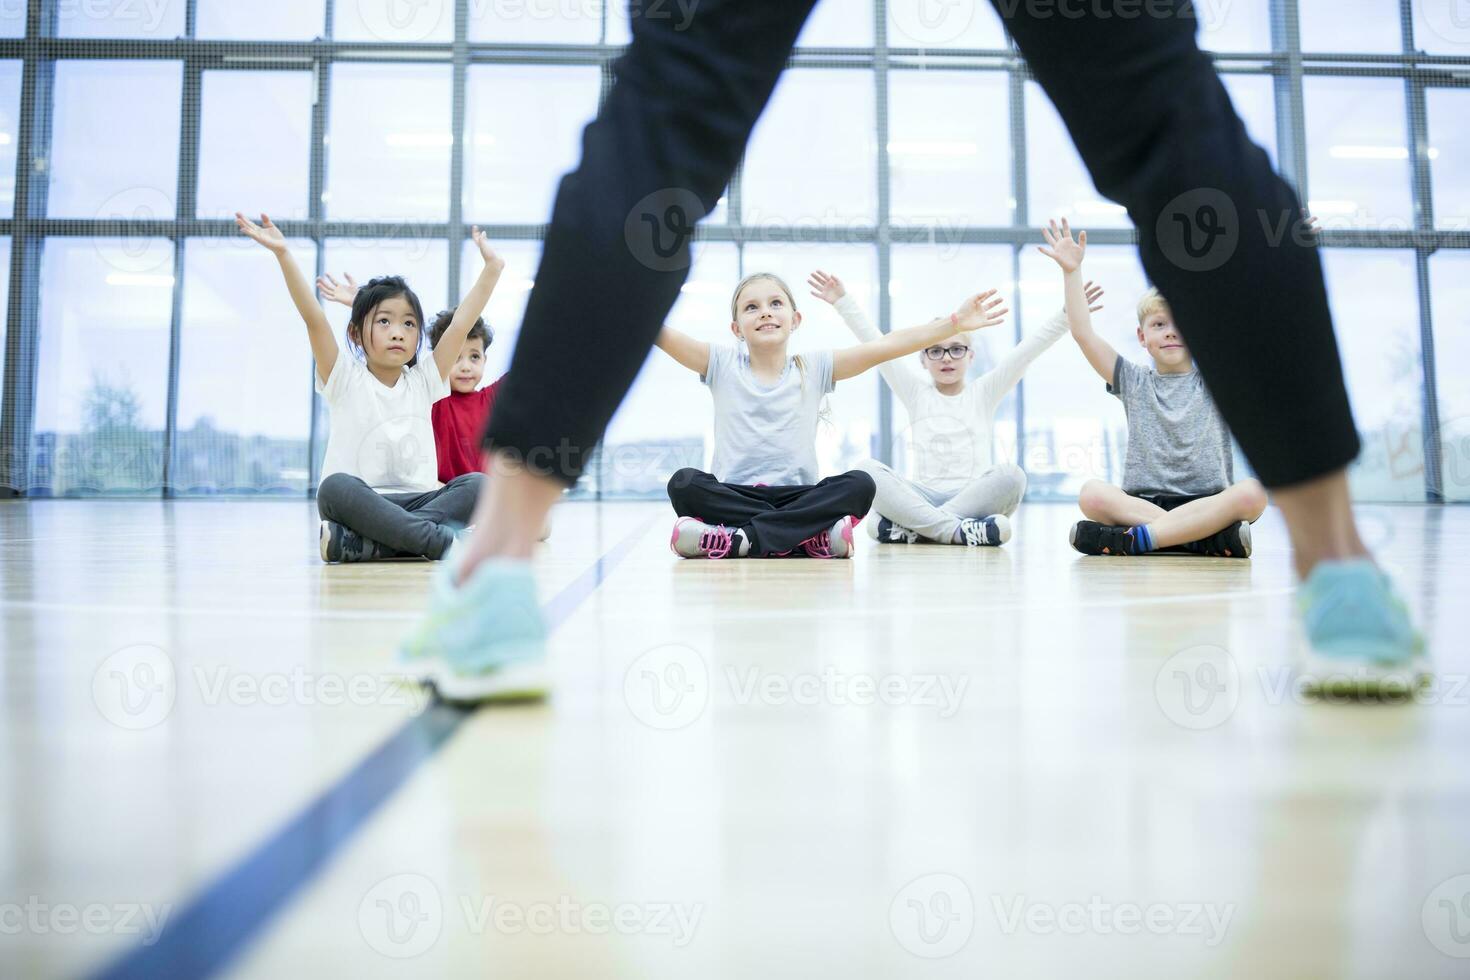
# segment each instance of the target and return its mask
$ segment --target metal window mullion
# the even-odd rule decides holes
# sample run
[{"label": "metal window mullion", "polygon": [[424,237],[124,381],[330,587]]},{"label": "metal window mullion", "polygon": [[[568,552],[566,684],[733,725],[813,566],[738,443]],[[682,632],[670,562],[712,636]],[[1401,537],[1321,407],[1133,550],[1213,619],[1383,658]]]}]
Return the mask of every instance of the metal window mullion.
[{"label": "metal window mullion", "polygon": [[453,49],[451,130],[453,139],[450,178],[450,209],[448,223],[448,275],[446,308],[457,304],[462,295],[461,268],[466,224],[464,210],[465,172],[465,155],[467,151],[467,80],[469,61],[468,28],[468,4],[459,1],[455,6],[455,40]]},{"label": "metal window mullion", "polygon": [[[173,245],[173,283],[168,354],[166,410],[162,459],[162,478],[161,495],[167,500],[176,495],[173,480],[177,434],[177,420],[183,308],[185,283],[186,219],[197,217],[201,113],[202,109],[202,68],[191,59],[183,63],[183,94],[181,115],[178,178],[175,199],[175,228],[171,238]],[[189,9],[192,17],[195,0],[190,0]]]},{"label": "metal window mullion", "polygon": [[[328,147],[327,134],[331,88],[331,58],[324,54],[314,62],[315,84],[310,157],[308,213],[309,233],[316,247],[315,271],[318,277],[325,273],[325,239],[326,221],[323,197],[326,189],[326,175]],[[314,361],[311,365],[311,406],[308,445],[308,478],[306,492],[308,499],[314,498],[320,475],[317,446],[322,436],[323,402],[315,390],[316,368]],[[335,0],[325,0],[323,38],[330,40],[333,36]]]},{"label": "metal window mullion", "polygon": [[[1422,382],[1422,432],[1426,501],[1433,503],[1444,503],[1444,493],[1434,334],[1430,288],[1429,259],[1435,248],[1426,242],[1434,228],[1433,188],[1428,153],[1430,145],[1424,82],[1411,72],[1404,77],[1412,175],[1411,185],[1416,237],[1415,252],[1416,288],[1419,312]],[[1414,53],[1413,17],[1411,0],[1400,0],[1400,19],[1404,55]]]},{"label": "metal window mullion", "polygon": [[1278,157],[1282,175],[1294,188],[1304,204],[1308,198],[1308,179],[1303,82],[1304,72],[1300,41],[1300,26],[1298,0],[1271,0],[1271,39],[1274,52],[1285,52],[1285,61],[1273,70]]},{"label": "metal window mullion", "polygon": [[[1008,72],[1008,97],[1012,162],[1012,192],[1014,199],[1012,226],[1023,228],[1029,226],[1029,198],[1027,136],[1025,109],[1025,85],[1027,74],[1017,49],[1014,64]],[[1020,288],[1022,243],[1014,243],[1011,250],[1013,281],[1016,285],[1011,305],[1013,311],[1015,340],[1019,344],[1023,337],[1022,292]],[[1016,387],[1016,413],[1015,464],[1024,466],[1026,455],[1025,402],[1026,384],[1024,375]]]},{"label": "metal window mullion", "polygon": [[[878,268],[877,278],[879,330],[885,334],[891,332],[893,320],[890,285],[892,270],[891,223],[891,160],[888,146],[890,135],[889,117],[890,105],[887,22],[887,0],[874,0],[874,80],[876,97],[877,161],[877,220],[875,232]],[[894,462],[893,442],[894,414],[892,392],[885,382],[877,385],[879,406],[879,443],[876,456],[879,460],[891,466]]]}]

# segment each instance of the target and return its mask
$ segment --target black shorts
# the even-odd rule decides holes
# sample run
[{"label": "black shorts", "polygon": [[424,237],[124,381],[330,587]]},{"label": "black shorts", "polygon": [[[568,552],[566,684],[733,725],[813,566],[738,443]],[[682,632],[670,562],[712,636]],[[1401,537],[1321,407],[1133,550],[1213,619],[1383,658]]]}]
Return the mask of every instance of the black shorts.
[{"label": "black shorts", "polygon": [[1216,495],[1216,494],[1183,495],[1176,494],[1135,494],[1133,495],[1154,505],[1167,512],[1197,500]]}]

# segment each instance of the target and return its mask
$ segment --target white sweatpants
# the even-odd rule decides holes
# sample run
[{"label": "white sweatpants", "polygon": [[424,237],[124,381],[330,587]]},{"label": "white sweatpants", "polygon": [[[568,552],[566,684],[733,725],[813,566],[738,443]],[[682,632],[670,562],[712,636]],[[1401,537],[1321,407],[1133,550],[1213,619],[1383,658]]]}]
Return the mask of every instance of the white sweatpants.
[{"label": "white sweatpants", "polygon": [[856,467],[872,476],[877,488],[873,509],[874,514],[914,531],[927,540],[943,543],[951,543],[962,519],[1002,515],[1009,517],[1017,509],[1025,491],[1027,480],[1024,470],[1013,464],[1001,464],[980,475],[957,491],[940,492],[909,480],[879,461],[868,459]]}]

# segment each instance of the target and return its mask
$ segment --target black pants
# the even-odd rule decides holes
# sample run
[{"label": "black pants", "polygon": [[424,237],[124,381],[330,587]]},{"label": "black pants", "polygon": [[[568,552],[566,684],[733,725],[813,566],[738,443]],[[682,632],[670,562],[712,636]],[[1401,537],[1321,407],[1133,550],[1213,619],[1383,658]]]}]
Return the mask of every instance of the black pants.
[{"label": "black pants", "polygon": [[[1318,255],[1302,237],[1298,199],[1249,140],[1210,61],[1196,46],[1194,10],[1187,0],[1157,0],[1133,9],[1096,11],[1091,4],[1038,5],[992,0],[1037,78],[1058,108],[1100,192],[1125,206],[1138,229],[1143,266],[1166,298],[1226,421],[1266,486],[1288,486],[1340,469],[1356,456],[1359,445],[1349,406]],[[615,67],[616,82],[600,114],[585,132],[582,163],[561,182],[543,256],[510,373],[485,441],[540,471],[573,483],[634,378],[687,276],[692,223],[713,207],[729,179],[815,0],[703,0],[686,30],[678,19],[635,17],[633,46]],[[568,344],[597,357],[564,358]]]},{"label": "black pants", "polygon": [[483,473],[464,474],[437,490],[418,493],[378,493],[358,477],[337,472],[324,479],[318,489],[317,499],[320,517],[347,526],[364,538],[379,544],[378,558],[419,557],[440,560],[454,540],[454,531],[469,522],[484,481]]},{"label": "black pants", "polygon": [[845,516],[863,517],[870,510],[877,489],[872,478],[862,471],[853,471],[825,479],[812,486],[748,486],[722,483],[709,473],[688,468],[678,471],[668,484],[668,493],[677,515],[742,530],[750,542],[750,555],[763,558],[796,550],[803,541],[829,529]]}]

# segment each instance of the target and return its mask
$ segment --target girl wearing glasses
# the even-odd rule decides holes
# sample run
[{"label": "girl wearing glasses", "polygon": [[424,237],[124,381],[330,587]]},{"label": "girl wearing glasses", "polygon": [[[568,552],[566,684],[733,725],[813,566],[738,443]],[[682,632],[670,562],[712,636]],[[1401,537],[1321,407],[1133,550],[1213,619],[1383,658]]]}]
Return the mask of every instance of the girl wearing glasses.
[{"label": "girl wearing glasses", "polygon": [[854,528],[873,503],[875,486],[871,475],[857,470],[818,481],[815,441],[821,403],[836,383],[927,347],[952,343],[959,334],[1001,324],[1007,311],[993,289],[970,298],[954,313],[922,325],[874,337],[854,347],[792,356],[787,345],[803,320],[790,290],[778,276],[762,273],[746,278],[732,297],[732,345],[712,345],[665,326],[656,344],[682,365],[698,373],[711,392],[715,410],[714,474],[683,468],[669,482],[669,496],[678,516],[670,542],[674,552],[685,558],[779,557],[799,552],[814,558],[851,558]]},{"label": "girl wearing glasses", "polygon": [[[989,371],[971,383],[966,378],[975,356],[970,340],[964,333],[925,347],[918,354],[921,367],[895,360],[880,365],[880,373],[908,412],[909,479],[874,459],[859,466],[876,484],[874,508],[877,519],[869,523],[869,535],[881,543],[929,542],[973,546],[998,546],[1011,539],[1010,517],[1018,507],[1026,486],[1026,474],[1012,462],[996,463],[993,452],[994,417],[999,405],[1032,362],[1069,330],[1064,310],[1013,348]],[[808,280],[813,295],[833,305],[858,339],[867,343],[883,336],[837,277],[818,270]],[[1087,299],[1091,304],[1102,296],[1102,290],[1088,282]]]}]

